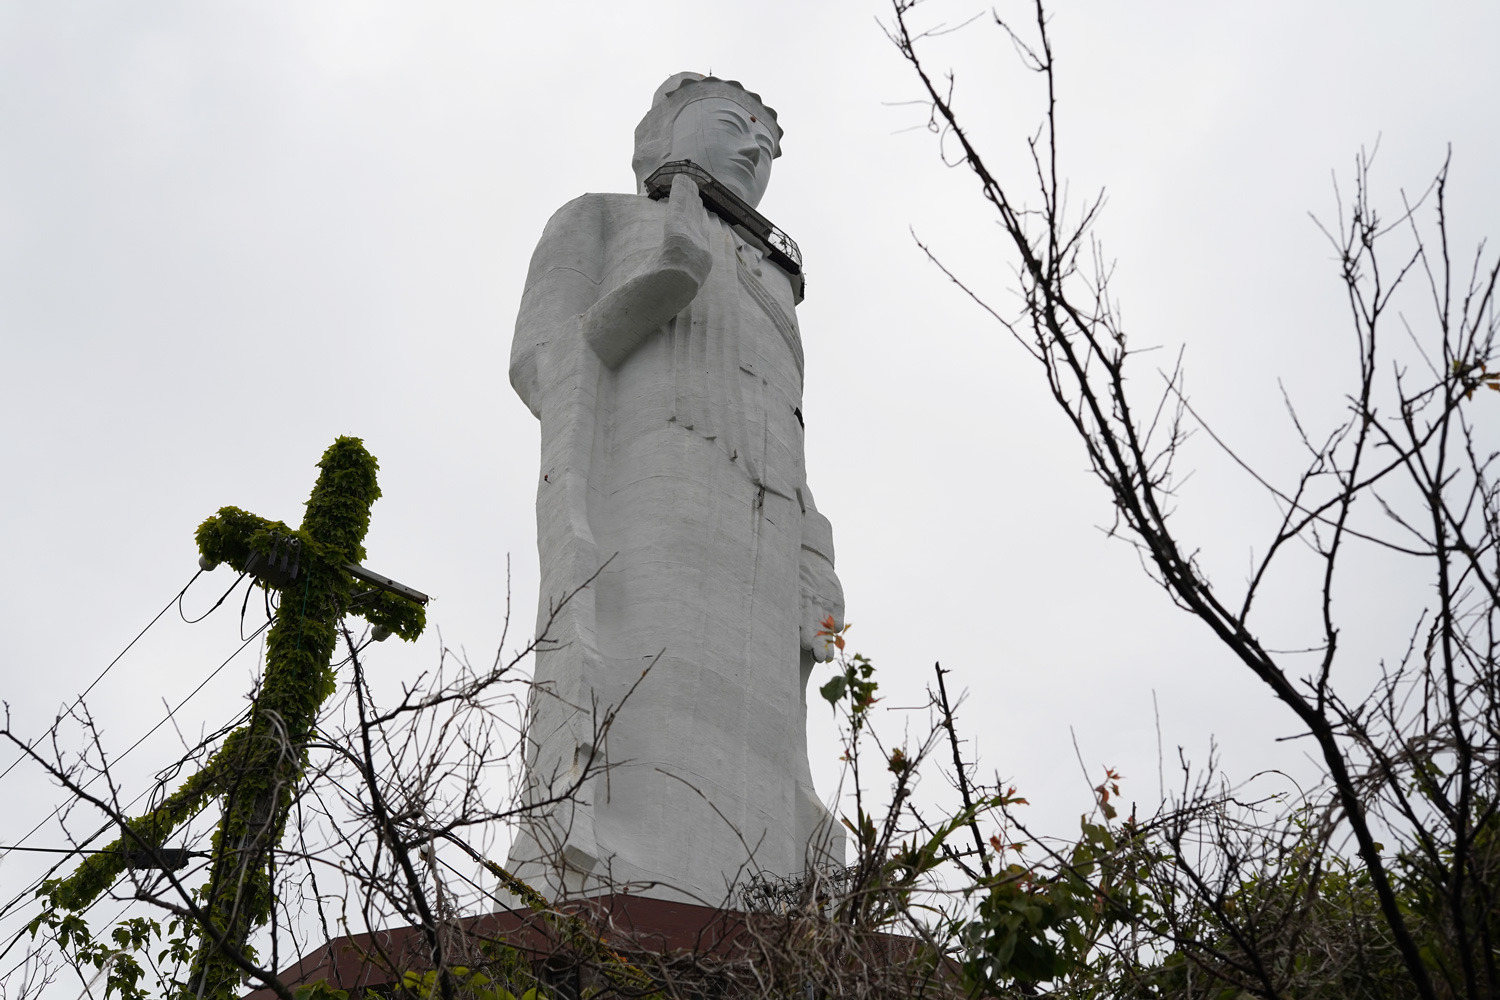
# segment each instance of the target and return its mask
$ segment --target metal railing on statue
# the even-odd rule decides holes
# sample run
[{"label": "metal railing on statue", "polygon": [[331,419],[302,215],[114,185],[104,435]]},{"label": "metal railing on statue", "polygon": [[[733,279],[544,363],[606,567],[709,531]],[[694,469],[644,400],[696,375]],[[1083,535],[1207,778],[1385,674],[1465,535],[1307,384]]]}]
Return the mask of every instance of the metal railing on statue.
[{"label": "metal railing on statue", "polygon": [[691,160],[678,160],[665,163],[645,180],[646,194],[654,200],[661,200],[669,195],[673,178],[684,173],[696,182],[706,208],[723,219],[738,233],[765,253],[768,258],[791,277],[796,302],[800,303],[805,296],[805,277],[800,249],[791,237],[774,225],[736,194],[717,181],[707,170]]}]

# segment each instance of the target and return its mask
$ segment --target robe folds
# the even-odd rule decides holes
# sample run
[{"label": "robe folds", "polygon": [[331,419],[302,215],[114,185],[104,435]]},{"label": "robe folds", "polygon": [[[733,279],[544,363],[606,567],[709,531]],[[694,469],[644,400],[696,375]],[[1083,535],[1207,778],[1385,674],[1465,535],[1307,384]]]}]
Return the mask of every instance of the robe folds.
[{"label": "robe folds", "polygon": [[[549,639],[538,654],[525,750],[527,801],[540,808],[522,822],[509,856],[513,872],[554,894],[629,890],[644,895],[722,904],[736,883],[759,871],[789,875],[843,858],[843,835],[813,791],[805,741],[806,689],[814,665],[812,632],[828,614],[842,623],[843,595],[833,568],[832,532],[805,484],[802,417],[803,355],[789,276],[712,214],[705,227],[713,266],[691,303],[612,366],[604,363],[581,334],[586,313],[612,290],[653,265],[669,203],[635,195],[584,195],[553,215],[534,254],[516,326],[511,383],[542,425],[537,507],[541,584],[537,631]],[[599,724],[617,710],[605,736]]]}]

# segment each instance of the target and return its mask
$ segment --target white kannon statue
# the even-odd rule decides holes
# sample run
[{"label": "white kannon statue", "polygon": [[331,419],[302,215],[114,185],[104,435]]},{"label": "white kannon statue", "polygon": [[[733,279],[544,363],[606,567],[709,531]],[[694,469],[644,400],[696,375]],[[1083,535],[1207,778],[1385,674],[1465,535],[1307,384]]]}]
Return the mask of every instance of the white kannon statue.
[{"label": "white kannon statue", "polygon": [[[829,523],[815,508],[805,477],[802,415],[803,354],[795,312],[801,285],[750,239],[705,207],[694,179],[677,174],[665,199],[647,198],[645,181],[663,163],[690,159],[753,208],[763,196],[782,137],[774,112],[736,82],[685,72],[664,83],[636,131],[637,194],[586,194],[566,204],[549,220],[532,260],[516,326],[510,372],[513,387],[542,425],[538,513],[542,626],[563,597],[593,578],[551,622],[549,647],[538,655],[526,750],[528,801],[546,805],[579,782],[591,760],[608,768],[523,823],[509,856],[512,871],[553,895],[617,891],[719,904],[735,883],[758,871],[789,875],[843,858],[843,833],[813,791],[805,738],[806,690],[814,663],[830,656],[817,632],[829,617],[841,628],[844,608]],[[596,724],[638,684],[603,739],[595,741]]]}]

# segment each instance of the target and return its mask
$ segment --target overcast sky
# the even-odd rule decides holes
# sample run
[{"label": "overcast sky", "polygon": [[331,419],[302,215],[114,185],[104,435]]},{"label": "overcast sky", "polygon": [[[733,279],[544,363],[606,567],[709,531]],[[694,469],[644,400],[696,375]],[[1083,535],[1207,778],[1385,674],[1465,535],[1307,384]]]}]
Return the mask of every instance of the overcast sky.
[{"label": "overcast sky", "polygon": [[[1122,770],[1127,799],[1157,801],[1156,698],[1168,758],[1179,744],[1200,761],[1215,735],[1232,776],[1283,766],[1305,777],[1290,715],[1145,579],[1130,548],[1103,536],[1110,509],[1028,357],[923,259],[911,231],[1001,305],[1011,305],[1008,258],[968,174],[943,167],[911,74],[878,28],[888,9],[874,0],[730,2],[96,2],[0,0],[0,557],[0,689],[18,732],[39,734],[194,572],[194,526],[225,503],[297,523],[321,452],[338,434],[360,435],[380,461],[383,491],[367,541],[371,567],[436,596],[427,638],[378,648],[371,669],[391,681],[434,665],[438,638],[487,659],[499,643],[508,582],[519,634],[534,620],[537,425],[507,384],[508,347],[527,261],[548,215],[578,193],[631,190],[631,133],[663,78],[687,68],[741,80],[776,108],[787,135],[761,210],[801,244],[810,281],[802,313],[809,480],[833,525],[854,647],[873,658],[890,707],[915,705],[937,659],[971,692],[961,716],[985,768],[1020,785],[1041,824],[1064,834],[1089,802],[1070,733],[1088,766]],[[1351,371],[1350,334],[1334,260],[1307,213],[1334,214],[1333,174],[1347,182],[1356,151],[1380,142],[1375,193],[1393,209],[1400,189],[1422,190],[1452,144],[1457,245],[1500,232],[1500,116],[1495,113],[1500,4],[1343,2],[1180,3],[1058,0],[1055,19],[1065,170],[1077,201],[1105,187],[1109,201],[1099,226],[1133,343],[1184,355],[1195,405],[1250,459],[1280,477],[1296,471],[1277,381],[1324,426]],[[112,753],[128,747],[237,646],[238,607],[191,626],[166,616],[90,696]],[[1043,106],[1001,35],[985,19],[927,46],[932,69],[957,71],[957,105],[1000,170],[1014,171]],[[1217,581],[1234,588],[1274,527],[1276,508],[1199,436],[1184,458],[1199,470],[1180,495],[1180,526]],[[1352,682],[1401,645],[1426,592],[1408,565],[1370,558],[1341,592]],[[241,709],[257,664],[246,654],[194,697],[176,720],[186,734],[217,728]],[[5,779],[0,843],[11,843],[56,805],[57,791],[24,765]],[[1314,641],[1295,571],[1265,620],[1272,646]],[[815,706],[810,721],[815,775],[830,794],[838,768],[829,712]],[[120,768],[134,788],[175,753],[168,726]],[[923,23],[960,22],[986,7],[933,0]],[[230,581],[224,572],[201,578],[186,603],[202,612]],[[0,896],[20,891],[31,864],[0,861]],[[1137,380],[1148,391],[1158,362],[1146,356]]]}]

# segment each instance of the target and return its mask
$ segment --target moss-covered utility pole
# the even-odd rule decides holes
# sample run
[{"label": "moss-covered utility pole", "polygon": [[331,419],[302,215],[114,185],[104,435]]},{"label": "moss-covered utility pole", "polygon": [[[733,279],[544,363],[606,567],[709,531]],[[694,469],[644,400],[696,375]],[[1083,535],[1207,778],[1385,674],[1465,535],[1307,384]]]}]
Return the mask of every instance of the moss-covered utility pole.
[{"label": "moss-covered utility pole", "polygon": [[124,871],[127,851],[158,848],[212,797],[222,800],[221,820],[213,841],[211,874],[195,900],[203,921],[184,996],[227,999],[238,996],[245,972],[233,956],[254,957],[246,942],[252,933],[269,920],[273,903],[274,851],[279,843],[320,708],[337,687],[331,664],[340,619],[351,612],[366,618],[379,638],[391,632],[409,641],[420,635],[425,623],[425,596],[360,567],[372,504],[379,496],[376,461],[356,438],[340,437],[323,455],[301,527],[297,529],[227,506],[199,526],[196,537],[205,569],[220,563],[256,576],[265,587],[280,591],[279,608],[267,639],[265,675],[246,724],[231,735],[216,755],[156,810],[128,823],[121,840],[85,861],[74,874],[47,887],[54,907],[74,911],[88,905]]}]

